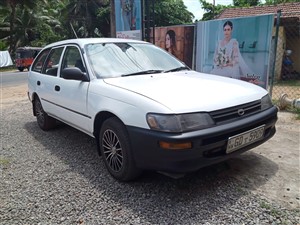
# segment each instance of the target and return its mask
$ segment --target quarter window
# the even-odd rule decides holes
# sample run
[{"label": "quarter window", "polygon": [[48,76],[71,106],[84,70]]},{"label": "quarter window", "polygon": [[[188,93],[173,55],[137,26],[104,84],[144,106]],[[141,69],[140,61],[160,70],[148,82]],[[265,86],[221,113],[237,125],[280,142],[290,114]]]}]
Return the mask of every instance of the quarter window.
[{"label": "quarter window", "polygon": [[38,72],[41,73],[42,71],[43,66],[44,62],[50,51],[50,49],[47,49],[42,52],[41,53],[35,61],[32,67],[32,71]]}]

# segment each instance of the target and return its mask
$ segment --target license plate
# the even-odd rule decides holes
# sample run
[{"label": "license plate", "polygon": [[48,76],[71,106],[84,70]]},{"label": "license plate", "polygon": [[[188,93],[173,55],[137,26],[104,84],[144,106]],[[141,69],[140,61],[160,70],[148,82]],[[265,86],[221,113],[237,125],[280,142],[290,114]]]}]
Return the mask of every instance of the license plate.
[{"label": "license plate", "polygon": [[237,150],[243,147],[255,142],[259,140],[263,137],[265,125],[261,125],[263,126],[258,127],[240,134],[233,136],[228,138],[228,140],[226,152],[227,154]]}]

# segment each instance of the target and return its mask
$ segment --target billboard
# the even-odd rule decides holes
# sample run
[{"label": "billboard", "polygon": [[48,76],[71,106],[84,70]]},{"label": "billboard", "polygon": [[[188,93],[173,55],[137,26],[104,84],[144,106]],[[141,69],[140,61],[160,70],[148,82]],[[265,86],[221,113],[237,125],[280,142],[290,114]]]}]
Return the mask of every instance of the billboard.
[{"label": "billboard", "polygon": [[141,17],[142,19],[141,12],[141,0],[114,0],[115,2],[115,10],[116,32],[116,37],[119,38],[134,39],[141,40],[142,38],[142,24]]},{"label": "billboard", "polygon": [[[194,39],[194,26],[192,25],[185,25],[187,26],[182,25],[184,26],[179,26],[159,27],[155,28],[155,45],[156,45],[164,49],[182,61],[188,66],[193,69],[193,61]],[[152,43],[153,41],[153,37],[151,41]]]},{"label": "billboard", "polygon": [[273,15],[264,15],[262,16],[248,17],[209,21],[197,23],[197,37],[196,60],[196,70],[202,72],[229,77],[254,83],[264,88],[267,88],[269,71],[273,21],[274,21]]}]

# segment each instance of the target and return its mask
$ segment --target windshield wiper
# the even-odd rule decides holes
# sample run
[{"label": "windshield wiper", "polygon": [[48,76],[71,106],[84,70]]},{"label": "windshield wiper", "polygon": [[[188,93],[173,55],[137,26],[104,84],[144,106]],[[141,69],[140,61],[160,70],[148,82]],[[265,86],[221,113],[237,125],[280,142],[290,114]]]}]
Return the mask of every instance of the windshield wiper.
[{"label": "windshield wiper", "polygon": [[121,75],[122,77],[136,75],[148,74],[161,73],[165,71],[161,70],[144,70],[146,71],[141,71],[133,73],[125,74]]},{"label": "windshield wiper", "polygon": [[166,73],[170,72],[174,72],[184,70],[190,70],[190,68],[186,66],[182,66],[180,67],[179,67],[172,69],[164,71]]}]

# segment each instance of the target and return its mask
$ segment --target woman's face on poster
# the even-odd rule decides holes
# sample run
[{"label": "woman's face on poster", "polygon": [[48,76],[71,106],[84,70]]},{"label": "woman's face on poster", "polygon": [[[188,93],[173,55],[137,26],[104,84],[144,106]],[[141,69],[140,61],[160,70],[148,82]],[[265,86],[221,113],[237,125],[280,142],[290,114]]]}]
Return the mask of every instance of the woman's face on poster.
[{"label": "woman's face on poster", "polygon": [[169,34],[167,34],[165,38],[165,46],[168,50],[171,46],[171,40]]},{"label": "woman's face on poster", "polygon": [[227,37],[231,37],[232,30],[230,26],[228,25],[227,25],[223,28],[224,34],[224,36]]}]

